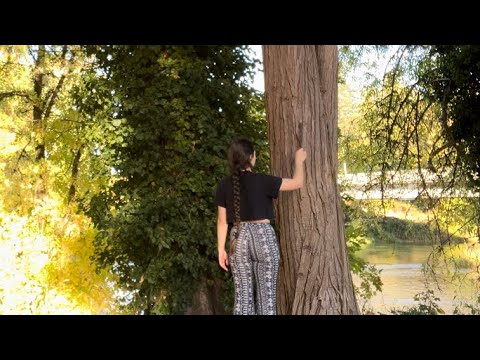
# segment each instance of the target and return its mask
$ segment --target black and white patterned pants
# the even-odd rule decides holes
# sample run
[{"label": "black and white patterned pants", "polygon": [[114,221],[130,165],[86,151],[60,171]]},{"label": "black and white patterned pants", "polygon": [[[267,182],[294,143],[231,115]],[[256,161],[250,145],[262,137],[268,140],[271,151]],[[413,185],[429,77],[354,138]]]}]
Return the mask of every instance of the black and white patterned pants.
[{"label": "black and white patterned pants", "polygon": [[[235,294],[234,315],[276,315],[276,292],[279,261],[279,250],[276,235],[272,226],[270,223],[241,223],[239,236],[236,242],[234,252],[229,256],[229,261],[233,276],[235,289]],[[230,239],[234,239],[236,228],[232,227],[230,234]]]}]

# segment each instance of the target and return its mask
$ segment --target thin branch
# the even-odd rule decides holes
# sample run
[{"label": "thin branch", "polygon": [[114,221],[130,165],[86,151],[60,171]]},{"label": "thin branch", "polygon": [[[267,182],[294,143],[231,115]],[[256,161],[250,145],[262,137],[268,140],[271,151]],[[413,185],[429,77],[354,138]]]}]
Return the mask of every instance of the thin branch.
[{"label": "thin branch", "polygon": [[60,79],[52,93],[48,101],[48,104],[45,111],[44,115],[44,119],[48,119],[50,116],[53,107],[65,80],[66,76],[67,75],[63,74]]},{"label": "thin branch", "polygon": [[33,46],[28,46],[28,50],[29,54],[32,58],[35,63],[37,60],[37,56],[36,58],[35,53],[32,47]]},{"label": "thin branch", "polygon": [[30,96],[27,92],[21,91],[8,91],[10,92],[6,92],[0,93],[0,101],[7,98],[17,96],[24,97],[30,100],[31,100]]},{"label": "thin branch", "polygon": [[83,148],[84,148],[85,144],[82,144],[77,151],[74,157],[72,165],[72,182],[70,186],[68,197],[68,203],[69,203],[74,200],[76,192],[76,180],[77,182],[79,168],[80,160]]},{"label": "thin branch", "polygon": [[[66,74],[62,74],[62,75],[51,95],[48,102],[44,115],[44,118],[49,118],[50,115],[53,107],[58,96],[61,90],[67,75],[71,73],[71,68],[70,66]],[[62,57],[65,61],[65,57],[68,49],[66,45],[64,47],[63,45]],[[73,59],[73,55],[71,60],[72,61]]]}]

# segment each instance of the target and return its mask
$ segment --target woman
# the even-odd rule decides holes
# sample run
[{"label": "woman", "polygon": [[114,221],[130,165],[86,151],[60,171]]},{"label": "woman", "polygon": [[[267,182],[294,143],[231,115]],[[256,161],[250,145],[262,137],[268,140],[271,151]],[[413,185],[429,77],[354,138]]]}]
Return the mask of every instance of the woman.
[{"label": "woman", "polygon": [[[253,315],[276,315],[276,289],[279,260],[279,250],[275,232],[269,221],[274,218],[272,200],[278,197],[278,191],[289,191],[301,188],[304,182],[303,169],[303,163],[306,158],[306,151],[301,148],[295,152],[295,169],[293,178],[285,178],[253,172],[256,160],[256,154],[252,143],[244,137],[232,143],[228,151],[228,158],[231,174],[223,179],[217,187],[215,202],[218,207],[217,232],[218,248],[218,260],[221,267],[226,271],[231,266],[234,281],[235,295],[234,314]],[[226,238],[229,224],[233,224],[230,234],[231,241],[229,254],[225,251]]]}]

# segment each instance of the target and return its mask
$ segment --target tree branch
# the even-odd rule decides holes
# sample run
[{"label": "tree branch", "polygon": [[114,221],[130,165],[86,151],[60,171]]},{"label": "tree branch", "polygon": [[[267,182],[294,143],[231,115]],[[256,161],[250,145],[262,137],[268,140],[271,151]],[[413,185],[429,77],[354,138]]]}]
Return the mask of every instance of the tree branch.
[{"label": "tree branch", "polygon": [[52,93],[48,101],[48,105],[47,106],[44,114],[44,118],[49,118],[50,115],[54,104],[63,85],[66,76],[67,75],[63,74],[60,79]]},{"label": "tree branch", "polygon": [[19,91],[8,91],[10,92],[6,92],[0,93],[0,101],[7,98],[17,96],[24,97],[30,100],[30,96],[27,92]]},{"label": "tree branch", "polygon": [[75,186],[78,176],[78,175],[80,160],[83,148],[84,148],[85,144],[82,144],[77,151],[73,160],[72,167],[72,182],[70,186],[68,197],[68,203],[69,203],[74,200],[76,191],[76,186]]},{"label": "tree branch", "polygon": [[[58,96],[63,86],[66,77],[70,72],[71,70],[70,67],[66,74],[62,74],[61,78],[60,79],[52,93],[50,97],[44,114],[44,118],[49,118],[50,115],[53,107]],[[65,61],[65,57],[68,49],[66,45],[64,46],[63,47],[62,53],[62,57]],[[72,59],[73,61],[73,56]]]}]

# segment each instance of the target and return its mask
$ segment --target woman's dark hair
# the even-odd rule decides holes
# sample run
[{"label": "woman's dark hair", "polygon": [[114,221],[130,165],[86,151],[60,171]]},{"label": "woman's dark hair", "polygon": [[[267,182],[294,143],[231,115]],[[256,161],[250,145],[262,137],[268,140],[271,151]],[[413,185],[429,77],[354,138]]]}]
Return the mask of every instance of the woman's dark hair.
[{"label": "woman's dark hair", "polygon": [[[234,226],[236,227],[235,240],[238,239],[240,228],[240,172],[249,167],[253,167],[250,161],[250,157],[254,155],[254,147],[252,142],[245,138],[239,138],[231,144],[228,150],[228,161],[232,177],[233,187],[234,213]],[[234,243],[233,243],[230,250],[231,254],[234,250]]]}]

